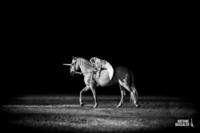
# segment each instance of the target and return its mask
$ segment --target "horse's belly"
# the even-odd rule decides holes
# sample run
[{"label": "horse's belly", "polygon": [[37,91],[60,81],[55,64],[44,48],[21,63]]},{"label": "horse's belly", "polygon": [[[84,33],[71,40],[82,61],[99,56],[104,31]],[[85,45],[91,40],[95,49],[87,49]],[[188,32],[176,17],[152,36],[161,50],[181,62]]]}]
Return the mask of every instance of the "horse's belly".
[{"label": "horse's belly", "polygon": [[98,84],[101,86],[106,86],[110,81],[109,72],[106,70],[102,70],[100,74],[100,77],[98,79]]}]

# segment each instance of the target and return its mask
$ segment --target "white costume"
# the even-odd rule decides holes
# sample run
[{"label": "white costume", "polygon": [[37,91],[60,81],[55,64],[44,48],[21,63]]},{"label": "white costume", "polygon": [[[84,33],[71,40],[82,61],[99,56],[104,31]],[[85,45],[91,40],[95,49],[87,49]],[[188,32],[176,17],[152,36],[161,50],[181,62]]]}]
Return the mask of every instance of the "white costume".
[{"label": "white costume", "polygon": [[96,57],[92,57],[90,60],[90,62],[94,65],[95,69],[96,67],[98,72],[97,71],[98,76],[101,70],[102,69],[106,69],[108,73],[109,77],[110,81],[111,80],[114,74],[114,70],[111,64],[108,62],[104,60],[102,60]]}]

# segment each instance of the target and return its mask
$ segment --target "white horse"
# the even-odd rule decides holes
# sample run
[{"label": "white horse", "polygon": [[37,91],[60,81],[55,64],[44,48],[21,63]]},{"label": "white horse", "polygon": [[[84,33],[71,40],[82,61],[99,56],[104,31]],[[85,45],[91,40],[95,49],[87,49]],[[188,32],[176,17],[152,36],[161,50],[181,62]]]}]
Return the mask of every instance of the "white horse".
[{"label": "white horse", "polygon": [[[117,107],[121,107],[122,104],[124,99],[125,94],[125,90],[128,90],[126,91],[130,92],[130,100],[134,103],[136,107],[139,107],[138,102],[138,94],[133,82],[134,81],[132,72],[126,68],[124,67],[117,67],[114,72],[115,72],[113,78],[112,76],[112,80],[109,75],[109,71],[108,69],[104,69],[100,71],[99,76],[97,76],[97,70],[92,64],[92,63],[87,60],[83,58],[77,57],[73,57],[72,62],[71,64],[63,64],[65,65],[69,65],[70,67],[70,73],[71,75],[78,74],[83,74],[84,78],[85,85],[86,85],[80,92],[80,96],[79,101],[81,106],[83,106],[82,97],[82,93],[90,89],[92,92],[94,100],[95,103],[93,107],[96,108],[98,105],[96,96],[96,92],[95,90],[97,86],[101,86],[102,87],[118,83],[120,88],[121,94],[121,99]],[[81,72],[76,72],[80,69]]]}]

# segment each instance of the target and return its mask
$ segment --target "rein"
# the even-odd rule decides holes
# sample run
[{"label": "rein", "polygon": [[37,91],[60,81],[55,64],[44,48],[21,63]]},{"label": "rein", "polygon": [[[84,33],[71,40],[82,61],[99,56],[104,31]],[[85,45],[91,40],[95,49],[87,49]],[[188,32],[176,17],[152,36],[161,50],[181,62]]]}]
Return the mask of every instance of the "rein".
[{"label": "rein", "polygon": [[[76,74],[82,75],[84,73],[75,71],[73,72]],[[72,66],[72,64],[62,64],[65,66]]]},{"label": "rein", "polygon": [[[74,71],[75,74],[84,75],[84,74],[96,72],[97,70],[96,71],[86,72],[82,72]],[[63,64],[65,66],[73,66],[75,64],[65,64],[67,63]],[[77,63],[77,62],[76,61],[76,63]]]},{"label": "rein", "polygon": [[84,73],[75,71],[73,72],[76,74],[82,75]]},{"label": "rein", "polygon": [[83,75],[89,73],[93,73],[91,72],[80,72],[74,71],[75,74]]}]

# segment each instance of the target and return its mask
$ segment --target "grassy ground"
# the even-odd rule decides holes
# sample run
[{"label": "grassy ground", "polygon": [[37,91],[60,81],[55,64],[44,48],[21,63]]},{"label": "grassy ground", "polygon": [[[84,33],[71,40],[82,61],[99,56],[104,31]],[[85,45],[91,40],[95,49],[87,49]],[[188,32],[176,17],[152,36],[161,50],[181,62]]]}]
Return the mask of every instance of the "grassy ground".
[{"label": "grassy ground", "polygon": [[79,106],[78,96],[61,96],[32,96],[16,97],[11,99],[10,103],[1,107],[3,111],[6,115],[8,121],[7,125],[11,125],[17,127],[22,127],[27,129],[45,131],[52,132],[56,131],[91,132],[113,132],[152,131],[156,131],[168,129],[176,129],[193,130],[192,126],[186,127],[175,127],[175,123],[180,119],[186,119],[193,120],[197,119],[197,111],[196,106],[191,100],[187,99],[172,97],[166,97],[144,96],[139,98],[140,103],[141,107],[136,109],[133,104],[132,105],[127,98],[121,108],[116,108],[116,106],[120,100],[120,96],[98,96],[99,105],[98,108],[94,109],[92,107],[94,103],[92,96],[84,96],[82,100],[86,103],[84,107]]}]

